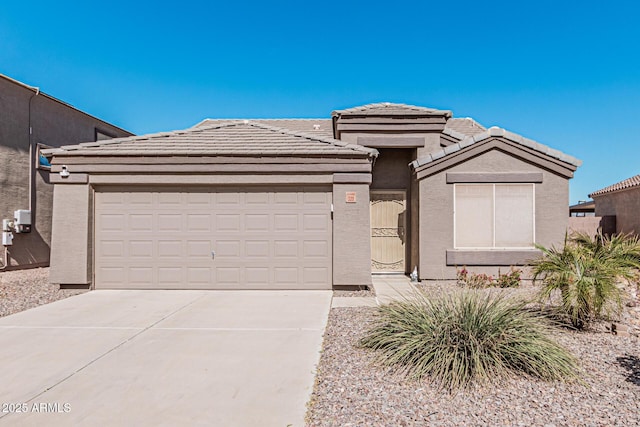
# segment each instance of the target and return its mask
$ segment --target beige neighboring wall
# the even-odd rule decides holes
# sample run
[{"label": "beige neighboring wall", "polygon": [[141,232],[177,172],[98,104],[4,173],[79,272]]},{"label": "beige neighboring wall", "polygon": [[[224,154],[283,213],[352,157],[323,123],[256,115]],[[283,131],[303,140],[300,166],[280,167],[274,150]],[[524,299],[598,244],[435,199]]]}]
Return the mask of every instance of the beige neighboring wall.
[{"label": "beige neighboring wall", "polygon": [[13,245],[9,247],[9,268],[18,268],[44,266],[49,265],[50,257],[53,186],[49,184],[49,172],[42,170],[34,170],[34,192],[29,202],[29,177],[30,165],[35,165],[35,151],[30,158],[30,145],[29,128],[31,124],[32,132],[31,141],[34,147],[39,143],[52,147],[83,142],[94,141],[96,128],[115,136],[127,136],[131,133],[82,112],[43,93],[36,94],[36,90],[4,77],[0,75],[0,167],[0,219],[12,219],[14,210],[32,208],[32,229],[30,233],[14,234]]},{"label": "beige neighboring wall", "polygon": [[593,196],[595,203],[595,215],[600,217],[609,216],[616,216],[616,233],[631,233],[640,234],[640,187],[634,187],[628,189],[607,193],[597,196]]},{"label": "beige neighboring wall", "polygon": [[[420,260],[419,271],[420,279],[429,280],[456,279],[456,266],[447,264],[447,251],[454,250],[453,219],[453,184],[447,184],[446,173],[459,172],[488,173],[500,173],[513,172],[517,173],[542,172],[542,183],[535,183],[535,234],[536,242],[545,246],[562,243],[568,223],[568,179],[517,158],[500,150],[493,149],[452,167],[418,181],[420,196],[419,238],[420,242]],[[485,266],[471,267],[472,271],[483,271],[493,275],[497,272],[497,267]],[[507,264],[502,270],[509,269]]]}]

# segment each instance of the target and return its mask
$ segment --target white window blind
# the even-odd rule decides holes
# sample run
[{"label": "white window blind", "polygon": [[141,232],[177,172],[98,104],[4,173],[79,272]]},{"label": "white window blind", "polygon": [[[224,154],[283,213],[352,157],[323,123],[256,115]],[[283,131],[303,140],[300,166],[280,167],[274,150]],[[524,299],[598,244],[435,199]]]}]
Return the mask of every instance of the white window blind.
[{"label": "white window blind", "polygon": [[527,248],[532,247],[535,239],[534,234],[534,184],[455,184],[455,247],[460,248]]}]

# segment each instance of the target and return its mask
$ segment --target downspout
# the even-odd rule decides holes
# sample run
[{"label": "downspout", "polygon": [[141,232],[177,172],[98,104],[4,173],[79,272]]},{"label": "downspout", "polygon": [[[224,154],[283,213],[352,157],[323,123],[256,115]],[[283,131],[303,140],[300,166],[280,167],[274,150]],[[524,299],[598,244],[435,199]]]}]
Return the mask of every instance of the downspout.
[{"label": "downspout", "polygon": [[35,97],[39,94],[39,87],[32,87],[35,89],[35,93],[31,95],[28,105],[29,144],[29,195],[28,208],[31,212],[32,220],[32,224],[35,223],[35,212],[32,211],[33,204],[33,200],[35,193],[35,177],[34,173],[35,161],[35,150],[33,142],[32,115],[32,102]]}]

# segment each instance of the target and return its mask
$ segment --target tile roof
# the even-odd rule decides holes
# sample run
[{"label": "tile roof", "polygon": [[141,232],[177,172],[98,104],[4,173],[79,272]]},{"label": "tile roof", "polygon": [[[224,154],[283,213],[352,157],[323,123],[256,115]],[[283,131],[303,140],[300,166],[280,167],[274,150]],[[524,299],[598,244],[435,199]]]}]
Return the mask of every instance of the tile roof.
[{"label": "tile roof", "polygon": [[55,149],[43,150],[43,154],[62,155],[99,156],[107,155],[116,156],[293,156],[377,156],[376,150],[310,133],[298,132],[253,121],[246,120],[242,121],[228,121],[211,125],[203,125],[183,130],[130,137],[64,146]]},{"label": "tile roof", "polygon": [[[331,138],[333,138],[333,123],[331,119],[299,119],[281,118],[279,119],[248,119],[252,122],[265,124],[286,129],[297,132],[302,132],[320,135]],[[463,139],[467,136],[471,136],[482,132],[487,129],[471,118],[450,118],[446,123],[445,130],[449,129],[455,132],[454,135],[457,135],[459,140]],[[224,123],[235,122],[245,120],[243,119],[205,119],[193,127],[201,127]]]},{"label": "tile roof", "polygon": [[450,118],[446,123],[445,130],[454,131],[447,134],[454,137],[459,136],[457,139],[461,140],[468,136],[472,136],[486,131],[486,128],[471,118]]},{"label": "tile roof", "polygon": [[[288,119],[249,119],[250,122],[254,122],[285,129],[296,132],[301,132],[333,138],[333,125],[331,119]],[[245,119],[205,119],[194,127],[200,127],[232,122],[242,121]]]},{"label": "tile roof", "polygon": [[637,175],[630,178],[624,180],[617,183],[596,191],[590,194],[589,193],[589,197],[597,196],[616,191],[623,190],[631,188],[640,186],[640,175]]},{"label": "tile roof", "polygon": [[333,111],[331,116],[346,115],[379,116],[395,115],[402,116],[412,116],[444,115],[451,118],[452,113],[448,110],[441,110],[404,104],[383,102],[381,103],[376,103],[340,110]]},{"label": "tile roof", "polygon": [[[544,145],[498,127],[492,127],[480,133],[472,136],[467,136],[459,142],[446,147],[444,149],[433,152],[412,162],[411,165],[415,168],[428,164],[454,153],[479,142],[495,137],[501,137],[518,144],[542,153],[566,163],[578,167],[583,163],[580,160]],[[461,133],[449,130],[455,134],[462,135]]]}]

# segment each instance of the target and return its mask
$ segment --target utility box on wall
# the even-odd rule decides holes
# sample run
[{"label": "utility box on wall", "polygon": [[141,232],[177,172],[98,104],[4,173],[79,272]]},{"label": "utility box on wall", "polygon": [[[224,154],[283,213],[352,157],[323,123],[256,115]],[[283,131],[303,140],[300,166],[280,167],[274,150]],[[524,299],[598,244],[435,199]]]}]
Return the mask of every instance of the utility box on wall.
[{"label": "utility box on wall", "polygon": [[2,234],[2,245],[5,246],[10,246],[12,245],[13,235],[11,232],[7,232],[3,231]]},{"label": "utility box on wall", "polygon": [[14,213],[14,226],[17,233],[27,233],[31,232],[31,210],[15,210]]}]

